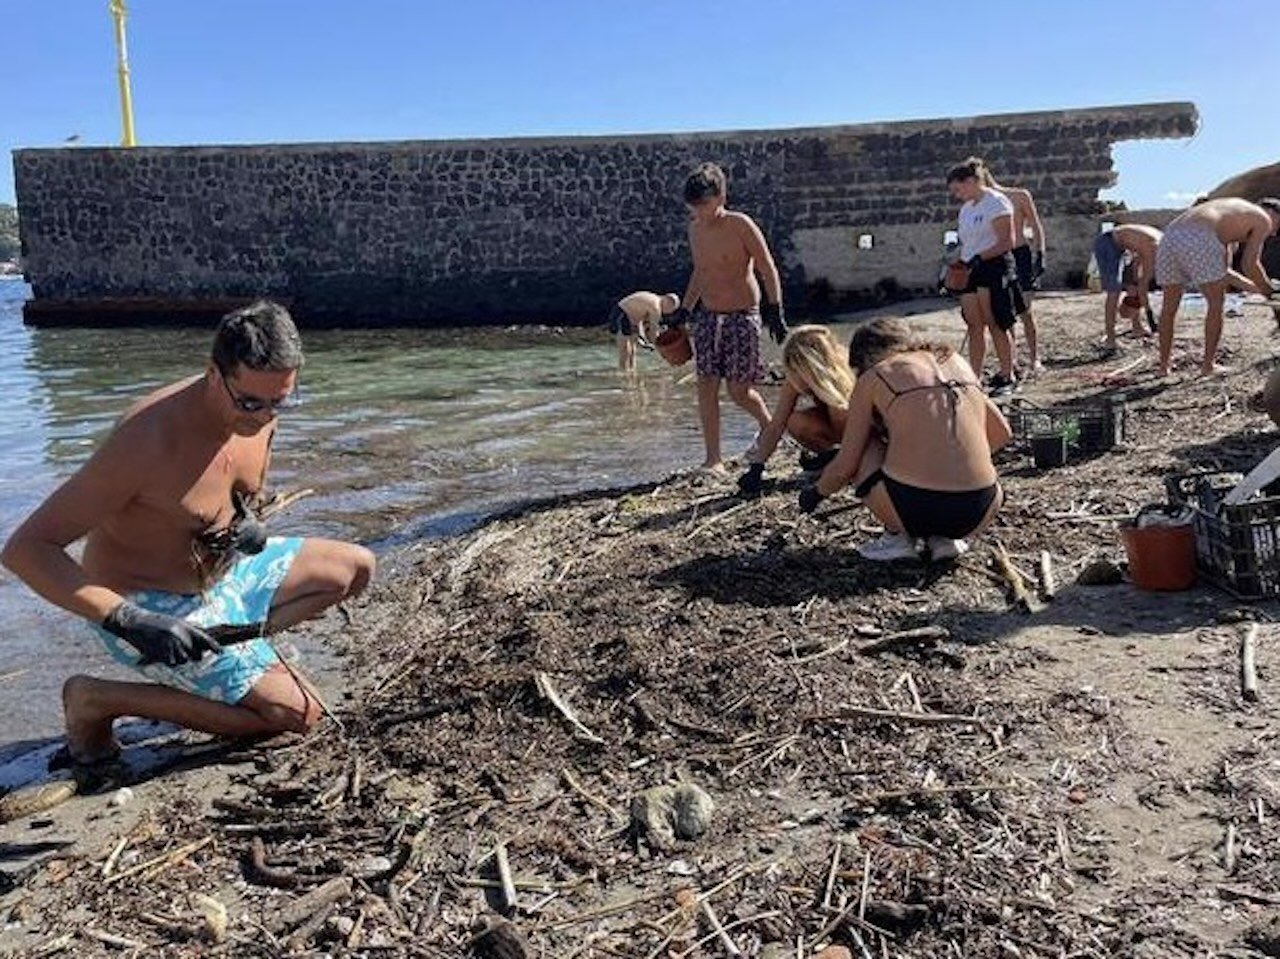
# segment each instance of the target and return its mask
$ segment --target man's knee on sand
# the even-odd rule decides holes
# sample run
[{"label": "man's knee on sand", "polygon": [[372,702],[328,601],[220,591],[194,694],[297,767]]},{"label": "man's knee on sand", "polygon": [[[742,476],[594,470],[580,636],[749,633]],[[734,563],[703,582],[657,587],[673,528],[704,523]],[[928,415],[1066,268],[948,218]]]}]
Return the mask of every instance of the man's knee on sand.
[{"label": "man's knee on sand", "polygon": [[364,547],[351,543],[308,541],[322,547],[323,551],[311,556],[300,556],[301,563],[297,565],[300,578],[305,581],[307,592],[328,595],[332,605],[358,595],[368,586],[376,569],[376,559],[373,553]]},{"label": "man's knee on sand", "polygon": [[249,693],[235,705],[249,710],[261,719],[271,732],[308,732],[323,718],[324,712],[319,695],[305,678],[282,663],[278,663],[259,678]]}]

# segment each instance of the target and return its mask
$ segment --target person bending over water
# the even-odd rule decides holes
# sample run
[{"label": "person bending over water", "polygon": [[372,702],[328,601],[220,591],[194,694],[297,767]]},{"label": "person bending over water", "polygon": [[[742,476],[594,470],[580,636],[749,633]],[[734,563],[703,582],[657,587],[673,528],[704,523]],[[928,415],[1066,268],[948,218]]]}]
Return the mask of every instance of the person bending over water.
[{"label": "person bending over water", "polygon": [[[844,349],[828,328],[818,325],[806,325],[792,329],[784,344],[782,354],[785,377],[772,417],[761,433],[747,470],[737,482],[744,495],[753,496],[760,493],[764,468],[785,433],[789,434],[809,452],[800,459],[805,469],[820,469],[832,459],[846,427],[850,394],[854,389],[855,378],[847,362]],[[802,401],[807,401],[805,408],[799,408]]]},{"label": "person bending over water", "polygon": [[636,367],[636,349],[638,344],[650,348],[651,341],[656,339],[658,326],[662,317],[672,314],[680,306],[680,297],[674,293],[660,295],[647,291],[636,291],[619,300],[613,307],[606,321],[609,332],[615,334],[618,356],[618,369],[623,372],[633,372]]},{"label": "person bending over water", "polygon": [[[310,683],[280,659],[263,635],[291,626],[361,592],[374,573],[375,557],[364,547],[330,540],[269,537],[246,504],[263,489],[279,412],[294,394],[303,357],[299,334],[288,312],[277,304],[261,301],[226,315],[219,324],[205,372],[161,388],[134,404],[84,465],[44,501],[9,538],[0,560],[40,596],[94,624],[91,631],[114,659],[143,673],[152,683],[122,682],[72,675],[62,689],[67,730],[66,759],[79,766],[113,759],[120,749],[113,736],[113,720],[128,714],[234,738],[310,729],[322,715],[321,703]],[[66,549],[83,536],[86,545],[78,563]],[[215,637],[230,634],[239,641],[224,648]]]},{"label": "person bending over water", "polygon": [[[663,323],[678,326],[693,321],[693,346],[696,360],[698,405],[705,448],[704,469],[722,473],[719,392],[721,380],[727,381],[730,397],[764,429],[770,418],[766,404],[755,386],[765,377],[760,347],[762,322],[779,345],[786,336],[779,274],[762,232],[748,215],[727,209],[726,177],[718,165],[703,162],[686,180],[683,196],[691,217],[689,231],[693,269],[680,309]],[[764,282],[764,303],[755,274],[758,270]],[[688,310],[699,303],[701,307],[692,315]]]},{"label": "person bending over water", "polygon": [[[859,547],[859,554],[870,560],[892,560],[918,556],[917,542],[924,541],[933,558],[953,558],[968,549],[965,541],[990,524],[1004,498],[991,456],[1011,439],[1009,423],[983,391],[971,366],[951,349],[917,341],[902,320],[881,318],[856,329],[850,343],[850,364],[857,374],[840,451],[815,482],[800,492],[800,510],[811,513],[824,498],[853,482],[858,495],[887,530],[883,537]],[[875,436],[882,423],[884,441]]]}]

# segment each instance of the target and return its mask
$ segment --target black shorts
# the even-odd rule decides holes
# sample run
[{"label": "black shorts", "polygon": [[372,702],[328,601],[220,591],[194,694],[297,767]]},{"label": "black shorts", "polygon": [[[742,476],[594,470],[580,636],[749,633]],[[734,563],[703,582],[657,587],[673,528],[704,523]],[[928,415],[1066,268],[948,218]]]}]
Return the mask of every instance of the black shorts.
[{"label": "black shorts", "polygon": [[939,491],[926,489],[898,481],[877,469],[856,488],[856,495],[863,499],[877,483],[882,483],[908,535],[917,538],[936,536],[952,539],[961,539],[970,535],[982,522],[997,496],[1003,496],[999,483],[980,489],[968,491]]},{"label": "black shorts", "polygon": [[1034,289],[1036,278],[1034,271],[1034,261],[1031,249],[1028,244],[1023,244],[1012,251],[1015,267],[1017,280],[1022,290],[1027,291]]},{"label": "black shorts", "polygon": [[606,323],[610,333],[626,336],[634,335],[636,331],[633,327],[629,317],[621,307],[615,304],[608,316]]},{"label": "black shorts", "polygon": [[982,261],[976,269],[971,270],[969,284],[964,293],[975,293],[982,288],[989,290],[993,316],[998,327],[1006,331],[1012,329],[1019,315],[1027,309],[1018,280],[1014,275],[1013,259],[1008,253],[998,258]]}]

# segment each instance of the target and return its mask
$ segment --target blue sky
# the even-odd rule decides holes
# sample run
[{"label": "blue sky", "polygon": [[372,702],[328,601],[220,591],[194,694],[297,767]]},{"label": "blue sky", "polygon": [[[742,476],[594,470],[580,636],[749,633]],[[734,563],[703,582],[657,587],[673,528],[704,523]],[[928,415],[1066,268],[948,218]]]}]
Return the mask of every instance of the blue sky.
[{"label": "blue sky", "polygon": [[[1262,37],[1273,30],[1275,0],[1064,2],[986,0],[965,4],[864,0],[467,0],[130,0],[128,32],[138,139],[141,144],[245,143],[589,134],[787,127],[1189,99],[1201,110],[1202,130],[1193,140],[1120,144],[1115,153],[1120,182],[1107,196],[1139,206],[1178,206],[1237,171],[1280,159],[1280,111],[1274,110],[1275,62]],[[112,27],[106,0],[9,0],[5,7],[0,93],[5,99],[0,126],[0,202],[14,201],[10,149],[22,146],[58,146],[75,133],[87,144],[117,144],[120,132]]]}]

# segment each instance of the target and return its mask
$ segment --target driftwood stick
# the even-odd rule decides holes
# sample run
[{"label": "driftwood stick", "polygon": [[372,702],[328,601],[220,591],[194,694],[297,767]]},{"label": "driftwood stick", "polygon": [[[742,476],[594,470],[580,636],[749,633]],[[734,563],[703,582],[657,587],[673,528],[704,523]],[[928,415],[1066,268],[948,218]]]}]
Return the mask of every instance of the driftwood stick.
[{"label": "driftwood stick", "polygon": [[993,554],[997,569],[1009,590],[1011,601],[1025,612],[1030,613],[1035,611],[1034,604],[1022,575],[1017,570],[1003,545],[997,542],[994,549]]},{"label": "driftwood stick", "polygon": [[350,895],[352,891],[352,879],[347,876],[332,879],[315,889],[295,899],[280,910],[265,926],[268,932],[278,934],[298,927],[317,914]]},{"label": "driftwood stick", "polygon": [[892,633],[859,647],[857,651],[864,655],[874,655],[887,651],[908,647],[923,646],[930,647],[950,638],[950,631],[943,626],[931,625]]},{"label": "driftwood stick", "polygon": [[834,885],[838,874],[841,846],[837,840],[834,847],[833,854],[825,885],[822,903],[824,908],[829,908],[834,889]]},{"label": "driftwood stick", "polygon": [[87,937],[118,948],[140,950],[146,948],[145,944],[132,939],[110,933],[90,927],[84,927],[83,932]]},{"label": "driftwood stick", "polygon": [[493,856],[495,867],[501,887],[501,895],[504,914],[511,915],[517,908],[517,894],[510,867],[506,848],[504,843],[498,843],[495,847]]},{"label": "driftwood stick", "polygon": [[1056,597],[1056,585],[1051,556],[1047,550],[1042,550],[1039,555],[1038,567],[1040,592],[1044,599],[1050,601]]},{"label": "driftwood stick", "polygon": [[1241,672],[1242,694],[1246,702],[1258,702],[1257,676],[1256,671],[1256,653],[1258,626],[1256,622],[1250,622],[1242,638],[1241,649]]},{"label": "driftwood stick", "polygon": [[568,768],[564,768],[561,773],[566,785],[584,800],[605,812],[614,820],[620,822],[626,821],[621,813],[601,798],[591,793],[585,789]]},{"label": "driftwood stick", "polygon": [[131,876],[154,869],[158,871],[172,866],[181,861],[213,841],[213,836],[208,836],[201,839],[193,841],[152,859],[110,876],[104,881],[109,885]]},{"label": "driftwood stick", "polygon": [[251,841],[250,850],[250,867],[256,881],[261,885],[284,889],[291,889],[299,887],[302,883],[300,877],[294,873],[268,866],[265,860],[265,846],[260,835],[254,835]]},{"label": "driftwood stick", "polygon": [[277,513],[281,512],[302,499],[315,493],[314,488],[303,488],[281,494],[276,494],[270,497],[262,503],[258,511],[259,518],[264,521]]},{"label": "driftwood stick", "polygon": [[716,933],[728,955],[733,956],[743,956],[742,952],[735,942],[727,933],[707,899],[702,899],[698,904],[711,929]]},{"label": "driftwood stick", "polygon": [[1021,788],[1015,784],[979,783],[950,786],[916,787],[897,790],[886,790],[849,797],[851,802],[858,805],[873,805],[879,802],[911,798],[966,793],[979,793],[995,791],[1015,791]]},{"label": "driftwood stick", "polygon": [[815,722],[837,719],[880,719],[919,725],[935,725],[956,724],[969,725],[984,728],[989,724],[980,717],[941,713],[910,713],[846,704],[840,704],[831,712],[807,716],[808,721]]},{"label": "driftwood stick", "polygon": [[535,683],[540,694],[550,702],[553,706],[584,738],[597,743],[604,743],[603,739],[595,734],[580,721],[575,712],[562,698],[545,672],[537,671],[535,675]]},{"label": "driftwood stick", "polygon": [[1234,823],[1228,823],[1227,828],[1224,846],[1224,869],[1228,875],[1234,875],[1238,859],[1236,845],[1236,829]]}]

